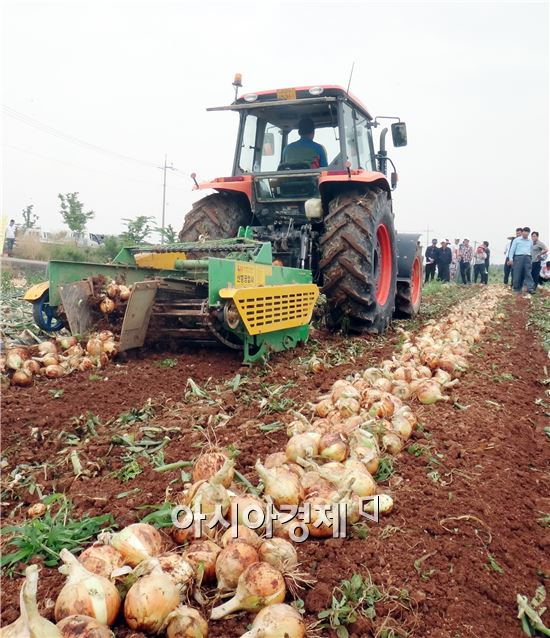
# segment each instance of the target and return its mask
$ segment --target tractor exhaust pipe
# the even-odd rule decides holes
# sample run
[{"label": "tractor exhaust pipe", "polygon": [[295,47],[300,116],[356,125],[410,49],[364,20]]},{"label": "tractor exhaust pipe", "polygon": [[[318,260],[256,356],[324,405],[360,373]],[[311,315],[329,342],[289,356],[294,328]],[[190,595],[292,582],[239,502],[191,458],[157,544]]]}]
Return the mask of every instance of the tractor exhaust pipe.
[{"label": "tractor exhaust pipe", "polygon": [[379,152],[377,156],[379,171],[385,175],[387,171],[387,154],[385,141],[388,130],[387,126],[381,130],[379,144],[380,142]]}]

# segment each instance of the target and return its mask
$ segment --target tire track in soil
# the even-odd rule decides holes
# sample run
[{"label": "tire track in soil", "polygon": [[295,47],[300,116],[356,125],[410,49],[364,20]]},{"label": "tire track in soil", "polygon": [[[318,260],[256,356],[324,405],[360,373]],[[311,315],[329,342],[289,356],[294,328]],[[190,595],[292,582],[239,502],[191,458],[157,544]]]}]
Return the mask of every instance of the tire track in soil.
[{"label": "tire track in soil", "polygon": [[[550,574],[548,537],[536,522],[540,511],[550,511],[550,481],[543,471],[550,461],[542,430],[542,411],[533,401],[542,395],[542,386],[535,384],[547,357],[525,328],[528,305],[521,299],[508,301],[510,321],[495,328],[496,342],[486,335],[472,359],[472,367],[454,394],[468,409],[460,412],[447,403],[424,408],[423,424],[432,437],[416,432],[416,443],[434,446],[442,455],[441,480],[435,483],[427,476],[426,459],[403,452],[396,461],[396,476],[389,482],[397,502],[393,513],[371,528],[368,539],[309,541],[298,548],[304,565],[319,581],[304,597],[308,620],[315,619],[318,611],[329,605],[333,586],[356,571],[368,568],[376,584],[409,589],[413,610],[377,607],[380,618],[389,611],[401,628],[412,630],[412,635],[451,638],[462,636],[520,636],[515,600],[517,592],[532,594],[538,582],[537,569]],[[146,492],[122,502],[112,499],[125,486],[101,476],[86,482],[58,484],[57,489],[65,487],[82,515],[111,511],[121,526],[136,519],[132,507],[162,500],[169,477],[148,469],[136,481]],[[257,419],[257,408],[243,409],[228,394],[224,408],[235,417],[218,433],[221,445],[236,441],[241,451],[237,467],[246,474],[257,457],[281,448],[287,439],[283,431],[266,436],[250,425],[250,419]],[[394,347],[395,337],[369,349],[357,364],[335,367],[320,375],[307,375],[290,365],[295,354],[286,353],[276,361],[270,380],[292,378],[298,382],[288,395],[303,401],[329,388],[333,380],[384,358]],[[240,368],[237,358],[216,355],[215,371],[198,369],[186,375],[176,368],[161,371],[151,360],[134,364],[148,372],[146,397],[159,387],[179,398],[188,375],[200,383],[210,376],[231,378]],[[198,409],[192,405],[181,422],[183,433],[168,446],[166,462],[187,457],[199,434],[189,432],[190,415]],[[449,529],[457,527],[457,533],[445,531],[438,522],[443,518],[466,514],[477,516],[490,528],[493,537],[488,549],[484,548],[471,519],[449,523]],[[15,620],[20,579],[4,580],[2,625]],[[210,624],[210,637],[229,638],[243,634],[251,615]],[[142,403],[143,387],[130,385],[114,404],[106,400],[101,408],[114,414]],[[55,569],[41,570],[40,600],[42,612],[49,597],[54,599],[64,580]],[[56,412],[47,427],[62,430],[62,418],[57,415],[62,400],[52,401],[45,387],[38,391]],[[29,429],[11,419],[17,412],[18,400],[7,405],[14,431],[20,436]],[[499,373],[512,371],[520,378],[497,384],[492,380],[494,363]],[[363,621],[350,628],[356,637],[372,635],[372,627]],[[503,576],[485,568],[488,551],[505,571]],[[88,454],[106,455],[107,444],[90,442]],[[85,392],[91,384],[75,379],[71,393]],[[423,580],[414,568],[414,560],[436,551],[422,563]],[[401,529],[383,539],[381,532],[387,524]],[[27,391],[31,412],[40,409],[40,403]],[[46,449],[37,448],[28,457],[45,458]],[[116,628],[117,637],[131,636],[129,629]],[[84,394],[81,411],[95,397]],[[532,367],[520,369],[527,356]],[[500,403],[502,409],[486,403],[486,399]],[[188,362],[197,364],[197,355],[190,355]],[[122,392],[128,377],[117,386]],[[106,500],[100,504],[95,499],[97,494]]]}]

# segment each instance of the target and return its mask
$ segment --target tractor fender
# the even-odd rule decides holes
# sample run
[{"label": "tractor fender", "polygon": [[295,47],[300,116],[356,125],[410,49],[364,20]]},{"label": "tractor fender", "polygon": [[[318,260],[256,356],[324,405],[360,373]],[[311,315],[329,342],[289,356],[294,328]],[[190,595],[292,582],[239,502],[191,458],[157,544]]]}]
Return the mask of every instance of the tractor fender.
[{"label": "tractor fender", "polygon": [[198,186],[195,186],[194,190],[200,190],[213,189],[220,192],[224,191],[243,194],[247,197],[249,205],[252,205],[252,197],[253,183],[252,176],[248,175],[242,175],[244,176],[224,177],[216,178],[207,182],[201,182]]},{"label": "tractor fender", "polygon": [[45,281],[34,285],[27,290],[23,297],[23,299],[31,303],[33,303],[42,297],[44,293],[49,290],[49,281]]},{"label": "tractor fender", "polygon": [[386,177],[383,173],[376,171],[368,171],[361,169],[350,169],[349,174],[347,169],[344,170],[322,171],[319,178],[319,186],[321,190],[325,187],[331,184],[342,186],[348,184],[356,187],[363,184],[373,187],[378,187],[391,193],[391,189]]},{"label": "tractor fender", "polygon": [[397,280],[410,280],[412,269],[415,258],[419,253],[421,259],[421,247],[418,246],[418,240],[421,234],[413,233],[397,233],[398,270],[397,275]]}]

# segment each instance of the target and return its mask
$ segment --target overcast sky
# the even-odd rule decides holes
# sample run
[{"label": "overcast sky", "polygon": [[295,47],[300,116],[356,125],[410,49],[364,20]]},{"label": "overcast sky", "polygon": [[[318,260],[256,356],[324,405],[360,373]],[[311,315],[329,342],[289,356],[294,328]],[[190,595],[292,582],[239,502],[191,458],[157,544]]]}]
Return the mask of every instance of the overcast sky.
[{"label": "overcast sky", "polygon": [[347,84],[351,63],[356,62],[350,90],[366,103],[373,115],[398,115],[407,122],[409,146],[389,151],[401,175],[394,205],[397,230],[427,232],[439,239],[457,236],[491,241],[497,262],[506,236],[519,224],[538,229],[544,242],[549,238],[549,48],[548,2],[452,3],[296,2],[253,1],[81,0],[52,1],[4,0],[2,25],[3,69],[3,215],[21,220],[21,209],[32,202],[44,230],[62,229],[57,194],[78,191],[87,208],[96,211],[88,230],[114,234],[122,231],[121,219],[143,214],[160,218],[162,199],[162,165],[165,152],[178,170],[168,174],[167,221],[179,229],[185,213],[196,198],[188,173],[195,171],[199,180],[230,174],[237,122],[235,113],[206,113],[205,108],[231,102],[233,73],[242,72],[245,92],[298,85]]}]

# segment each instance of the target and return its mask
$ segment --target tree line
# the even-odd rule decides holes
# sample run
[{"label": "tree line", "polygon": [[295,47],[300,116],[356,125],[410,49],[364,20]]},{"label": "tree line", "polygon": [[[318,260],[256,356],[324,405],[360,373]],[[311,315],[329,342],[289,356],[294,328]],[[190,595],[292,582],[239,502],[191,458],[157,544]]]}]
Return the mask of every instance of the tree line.
[{"label": "tree line", "polygon": [[[165,243],[175,243],[177,239],[177,232],[170,224],[163,229],[155,225],[155,217],[143,215],[139,215],[133,218],[123,218],[126,228],[119,236],[120,240],[125,243],[135,245],[147,243],[152,234],[158,234]],[[85,230],[87,225],[95,216],[95,211],[85,209],[84,203],[80,201],[78,192],[57,195],[60,202],[60,213],[64,223],[74,234],[82,234]],[[22,210],[23,223],[21,228],[26,231],[36,227],[39,217],[34,211],[34,205],[30,204]]]}]

